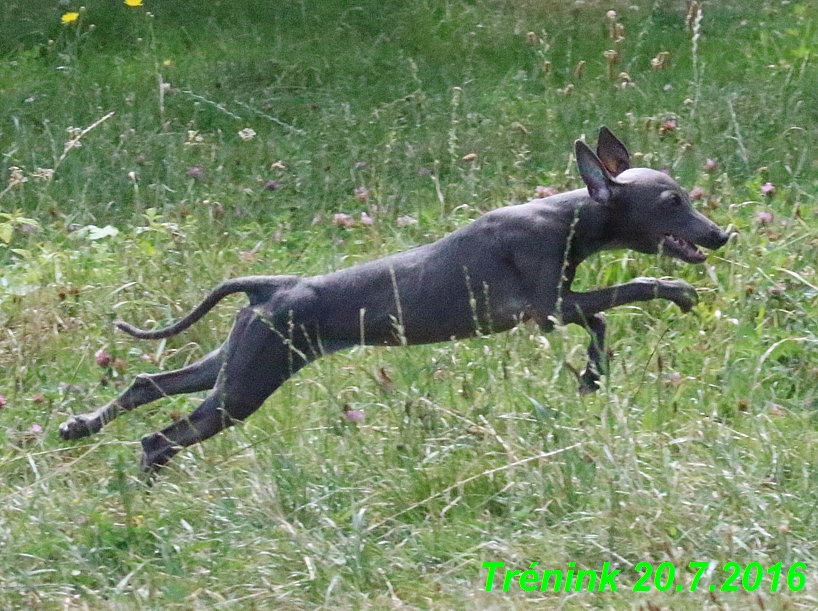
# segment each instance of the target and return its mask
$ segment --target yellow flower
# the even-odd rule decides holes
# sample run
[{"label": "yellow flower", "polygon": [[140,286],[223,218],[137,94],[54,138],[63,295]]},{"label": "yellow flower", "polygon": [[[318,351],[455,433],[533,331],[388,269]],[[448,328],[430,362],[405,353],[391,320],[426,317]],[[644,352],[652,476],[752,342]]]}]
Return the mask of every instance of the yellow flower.
[{"label": "yellow flower", "polygon": [[63,14],[61,19],[62,23],[70,23],[76,21],[79,17],[79,12],[68,12]]},{"label": "yellow flower", "polygon": [[126,5],[127,5],[131,7],[135,7],[142,6],[143,3],[142,0],[124,0]]}]

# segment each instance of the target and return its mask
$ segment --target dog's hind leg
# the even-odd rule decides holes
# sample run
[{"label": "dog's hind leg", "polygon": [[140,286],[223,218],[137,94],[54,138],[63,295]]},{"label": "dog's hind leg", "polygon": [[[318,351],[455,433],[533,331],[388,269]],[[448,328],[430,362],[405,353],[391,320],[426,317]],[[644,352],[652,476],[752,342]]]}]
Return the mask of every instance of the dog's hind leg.
[{"label": "dog's hind leg", "polygon": [[194,410],[188,417],[179,420],[162,431],[145,436],[142,440],[143,452],[141,467],[143,471],[154,471],[163,466],[181,449],[204,440],[232,425],[234,421],[222,405],[222,399],[217,392],[211,392],[201,405]]},{"label": "dog's hind leg", "polygon": [[[181,449],[200,442],[243,420],[257,410],[272,393],[298,369],[307,363],[301,359],[295,359],[296,366],[283,365],[276,371],[263,371],[256,370],[250,373],[262,374],[246,376],[234,371],[235,377],[231,377],[229,364],[222,371],[215,387],[202,403],[188,417],[181,419],[159,432],[148,435],[142,438],[143,454],[141,466],[144,471],[154,471],[163,466]],[[279,345],[284,349],[275,351],[283,358],[279,364],[287,361],[283,342]]]},{"label": "dog's hind leg", "polygon": [[245,419],[257,410],[269,396],[297,371],[321,355],[316,349],[317,331],[305,321],[310,321],[310,302],[308,294],[306,299],[282,299],[284,308],[264,310],[248,307],[239,313],[228,340],[223,348],[223,363],[214,387],[202,404],[186,418],[177,421],[160,432],[142,438],[143,451],[142,468],[146,471],[154,471],[166,464],[180,449],[200,442]]},{"label": "dog's hind leg", "polygon": [[221,348],[211,352],[189,366],[173,371],[154,374],[138,374],[129,388],[118,397],[102,407],[92,412],[73,416],[60,425],[59,429],[61,437],[67,440],[81,438],[97,432],[104,426],[123,413],[166,396],[208,390],[215,385],[222,363]]}]

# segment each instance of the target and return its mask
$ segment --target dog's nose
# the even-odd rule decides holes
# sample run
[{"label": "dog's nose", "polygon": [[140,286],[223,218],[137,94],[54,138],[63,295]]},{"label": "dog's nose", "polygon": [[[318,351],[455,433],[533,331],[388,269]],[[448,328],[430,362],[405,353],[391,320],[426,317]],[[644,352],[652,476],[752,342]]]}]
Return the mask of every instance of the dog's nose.
[{"label": "dog's nose", "polygon": [[714,248],[719,248],[725,245],[729,239],[729,234],[719,229],[714,237]]},{"label": "dog's nose", "polygon": [[729,234],[716,227],[711,227],[709,230],[697,244],[711,250],[715,250],[725,245],[729,239]]}]

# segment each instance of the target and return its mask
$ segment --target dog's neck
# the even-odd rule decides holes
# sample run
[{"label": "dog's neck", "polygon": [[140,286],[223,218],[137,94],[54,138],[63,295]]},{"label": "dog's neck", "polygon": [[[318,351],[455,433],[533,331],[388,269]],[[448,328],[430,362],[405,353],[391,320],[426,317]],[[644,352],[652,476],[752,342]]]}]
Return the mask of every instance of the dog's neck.
[{"label": "dog's neck", "polygon": [[571,218],[570,244],[568,250],[568,261],[574,267],[590,256],[601,251],[619,248],[627,248],[618,234],[620,233],[615,212],[608,206],[596,202],[587,195],[587,190],[583,189],[576,192],[576,197],[567,198],[559,204]]}]

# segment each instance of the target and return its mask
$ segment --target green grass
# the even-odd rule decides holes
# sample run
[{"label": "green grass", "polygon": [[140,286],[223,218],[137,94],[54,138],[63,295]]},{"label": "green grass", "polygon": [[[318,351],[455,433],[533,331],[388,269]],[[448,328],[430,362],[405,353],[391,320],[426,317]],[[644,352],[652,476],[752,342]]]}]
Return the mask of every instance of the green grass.
[{"label": "green grass", "polygon": [[[77,23],[61,26],[57,3],[12,1],[0,16],[0,239],[0,368],[0,598],[2,609],[587,609],[814,608],[818,574],[818,214],[818,79],[814,4],[758,1],[706,3],[697,36],[687,28],[681,2],[556,3],[315,1],[151,2],[142,8],[90,0]],[[239,298],[222,305],[189,331],[164,343],[135,341],[112,329],[115,316],[140,324],[178,318],[224,277],[266,273],[318,274],[435,240],[488,210],[532,198],[537,184],[564,189],[581,186],[570,155],[575,137],[593,139],[603,123],[626,141],[638,164],[669,170],[686,188],[703,188],[702,210],[737,236],[700,268],[628,252],[607,253],[583,264],[576,283],[585,289],[644,275],[681,277],[696,285],[702,301],[689,316],[660,301],[608,313],[613,369],[597,396],[580,397],[569,366],[582,366],[587,335],[579,328],[560,328],[545,337],[529,326],[487,338],[400,350],[359,348],[321,360],[295,376],[246,423],[179,455],[150,489],[138,474],[139,438],[194,408],[198,398],[172,397],[124,416],[93,438],[61,443],[56,427],[69,415],[93,409],[117,395],[139,372],[175,369],[213,349],[226,335]],[[630,592],[640,561],[674,563],[679,572],[692,561],[807,564],[805,590],[770,594],[767,582],[754,594]],[[484,561],[504,561],[509,568],[601,568],[606,561],[622,569],[617,594],[484,591]],[[625,27],[618,65],[607,66],[609,8]],[[332,215],[367,212],[375,223],[340,229]],[[114,115],[81,136],[81,147],[65,151],[69,128],[85,129],[112,111]],[[102,348],[118,359],[117,368],[99,368],[93,357]],[[650,60],[664,50],[671,53],[666,70],[650,70]],[[344,405],[366,413],[362,424],[345,420]],[[28,182],[6,190],[15,167]],[[37,180],[38,168],[55,169],[52,180]],[[117,235],[96,234],[89,226],[117,228]],[[244,142],[238,132],[247,127],[257,135]]]}]

